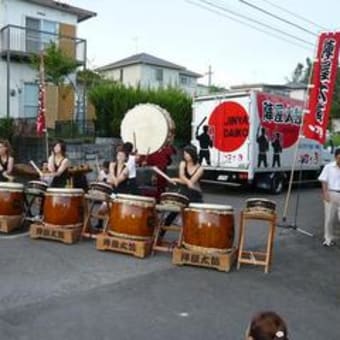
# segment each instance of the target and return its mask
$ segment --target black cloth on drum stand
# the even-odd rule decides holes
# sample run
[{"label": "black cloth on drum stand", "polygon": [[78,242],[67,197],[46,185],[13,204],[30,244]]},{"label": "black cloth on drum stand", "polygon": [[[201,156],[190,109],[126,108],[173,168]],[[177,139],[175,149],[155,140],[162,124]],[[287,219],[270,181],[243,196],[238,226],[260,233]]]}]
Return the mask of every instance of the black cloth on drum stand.
[{"label": "black cloth on drum stand", "polygon": [[88,191],[88,183],[87,178],[85,174],[77,174],[73,176],[73,187],[76,188],[83,189],[85,192]]},{"label": "black cloth on drum stand", "polygon": [[8,182],[8,178],[4,177],[3,173],[6,171],[7,171],[8,163],[8,157],[5,162],[2,162],[1,157],[0,159],[0,164],[2,168],[2,170],[0,172],[0,182]]},{"label": "black cloth on drum stand", "polygon": [[129,178],[127,186],[128,192],[129,193],[133,195],[139,195],[140,192],[137,184],[137,179],[135,178]]}]

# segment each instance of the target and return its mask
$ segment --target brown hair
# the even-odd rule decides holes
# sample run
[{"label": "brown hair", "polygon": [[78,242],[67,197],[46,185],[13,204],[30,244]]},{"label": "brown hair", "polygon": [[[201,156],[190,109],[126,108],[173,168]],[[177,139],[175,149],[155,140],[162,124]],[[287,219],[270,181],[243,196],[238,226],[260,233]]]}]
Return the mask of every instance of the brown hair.
[{"label": "brown hair", "polygon": [[255,340],[288,340],[287,327],[284,321],[279,315],[274,312],[267,311],[265,312],[261,312],[254,316],[249,327],[249,332],[248,336],[253,338]]},{"label": "brown hair", "polygon": [[6,147],[7,151],[7,155],[10,156],[12,156],[12,149],[11,145],[8,140],[4,139],[0,139],[0,144],[2,144]]},{"label": "brown hair", "polygon": [[60,145],[61,153],[64,158],[66,155],[66,145],[64,141],[60,139],[58,140],[56,140],[52,146],[52,151],[54,155],[54,147],[58,144]]}]

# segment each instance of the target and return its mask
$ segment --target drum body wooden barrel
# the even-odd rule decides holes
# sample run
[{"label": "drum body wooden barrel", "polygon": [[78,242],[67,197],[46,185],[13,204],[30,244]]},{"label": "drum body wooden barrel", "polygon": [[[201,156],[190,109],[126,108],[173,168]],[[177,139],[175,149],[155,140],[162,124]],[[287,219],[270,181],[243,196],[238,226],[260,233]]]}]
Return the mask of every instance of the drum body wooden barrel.
[{"label": "drum body wooden barrel", "polygon": [[205,252],[226,252],[233,247],[234,235],[234,212],[232,206],[207,204],[191,203],[188,208],[184,209],[183,220],[183,245],[189,249]]},{"label": "drum body wooden barrel", "polygon": [[54,227],[75,228],[82,226],[84,218],[84,194],[83,190],[79,189],[55,188],[49,188],[45,194],[44,207],[43,211],[44,215],[43,220],[46,225]]},{"label": "drum body wooden barrel", "polygon": [[23,214],[24,192],[24,187],[21,183],[16,183],[0,182],[0,216],[9,216],[13,217],[16,216],[20,216]]},{"label": "drum body wooden barrel", "polygon": [[110,235],[126,238],[130,238],[140,240],[146,240],[152,238],[155,226],[155,199],[143,196],[123,195],[118,195],[112,202],[108,227],[108,231]]}]

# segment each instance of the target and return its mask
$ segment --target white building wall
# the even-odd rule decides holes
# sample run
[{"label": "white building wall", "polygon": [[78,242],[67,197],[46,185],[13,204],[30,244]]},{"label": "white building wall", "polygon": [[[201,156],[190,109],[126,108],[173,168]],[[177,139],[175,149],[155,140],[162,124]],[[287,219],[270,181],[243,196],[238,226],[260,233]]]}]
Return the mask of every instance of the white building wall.
[{"label": "white building wall", "polygon": [[[188,84],[184,85],[180,83],[180,75],[179,70],[158,67],[156,66],[141,64],[137,64],[139,65],[134,65],[123,67],[123,84],[127,86],[137,87],[139,84],[142,88],[149,89],[157,89],[161,87],[167,88],[168,87],[177,87],[183,90],[191,96],[195,95],[197,87],[197,78],[187,76],[190,80]],[[120,81],[121,73],[119,68],[105,71],[100,72],[105,78],[114,81]],[[156,76],[157,70],[163,70],[163,81],[158,81]]]},{"label": "white building wall", "polygon": [[[127,86],[137,87],[140,82],[141,78],[141,65],[130,65],[132,66],[123,67],[123,84]],[[121,68],[117,69],[99,72],[104,76],[102,77],[106,78],[106,79],[119,82],[120,80],[121,73],[120,69]]]},{"label": "white building wall", "polygon": [[30,17],[49,20],[73,25],[77,25],[77,16],[51,8],[41,6],[24,1],[20,0],[2,0],[4,7],[0,9],[4,11],[4,18],[3,25],[7,25],[10,24],[14,25],[25,26],[25,21],[26,17]]},{"label": "white building wall", "polygon": [[[24,1],[18,0],[0,0],[0,29],[7,25],[12,25],[25,26],[26,22],[26,17],[29,17],[61,23],[73,25],[77,27],[77,16],[50,8],[41,6]],[[33,69],[26,63],[10,62],[10,90],[12,90],[13,96],[10,96],[10,113],[13,118],[23,117],[24,82],[35,82],[37,78],[37,71]],[[7,65],[5,59],[0,59],[0,76],[2,81],[0,83],[0,117],[5,117],[7,112],[7,86],[6,82],[7,76]],[[23,36],[23,50],[25,49],[24,45],[25,41],[24,34]],[[17,37],[13,37],[10,39],[17,39]]]},{"label": "white building wall", "polygon": [[[10,109],[11,117],[14,118],[24,117],[24,83],[35,83],[38,79],[38,75],[36,70],[35,70],[27,64],[17,64],[14,68],[11,64],[10,75],[10,90],[12,95],[10,97]],[[0,118],[6,116],[7,110],[7,85],[6,81],[2,81],[4,82],[0,82],[0,93],[5,94],[0,96]],[[7,70],[6,63],[0,62],[0,74],[4,74],[6,80],[6,76]]]},{"label": "white building wall", "polygon": [[[174,87],[178,86],[179,82],[179,74],[178,70],[168,69],[150,65],[141,65],[142,69],[142,73],[141,82],[142,87],[147,88],[156,89],[160,87],[160,86],[167,87],[171,86]],[[156,73],[158,69],[164,70],[163,71],[163,81],[161,82],[157,81],[156,77]]]}]

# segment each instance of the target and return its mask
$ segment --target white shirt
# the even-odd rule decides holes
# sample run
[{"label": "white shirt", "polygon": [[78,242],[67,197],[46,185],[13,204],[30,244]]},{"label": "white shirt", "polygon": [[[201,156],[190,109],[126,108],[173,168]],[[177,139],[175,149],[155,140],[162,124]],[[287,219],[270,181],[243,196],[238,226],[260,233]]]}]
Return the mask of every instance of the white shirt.
[{"label": "white shirt", "polygon": [[128,160],[126,164],[128,169],[129,175],[129,179],[134,178],[136,178],[136,160],[134,155],[129,155],[129,156]]},{"label": "white shirt", "polygon": [[333,190],[340,191],[340,167],[337,166],[335,161],[326,165],[323,169],[318,179],[322,182],[326,182],[328,185],[328,190]]},{"label": "white shirt", "polygon": [[108,179],[109,175],[108,173],[107,175],[103,169],[101,170],[100,170],[98,178],[98,181],[104,181]]}]

